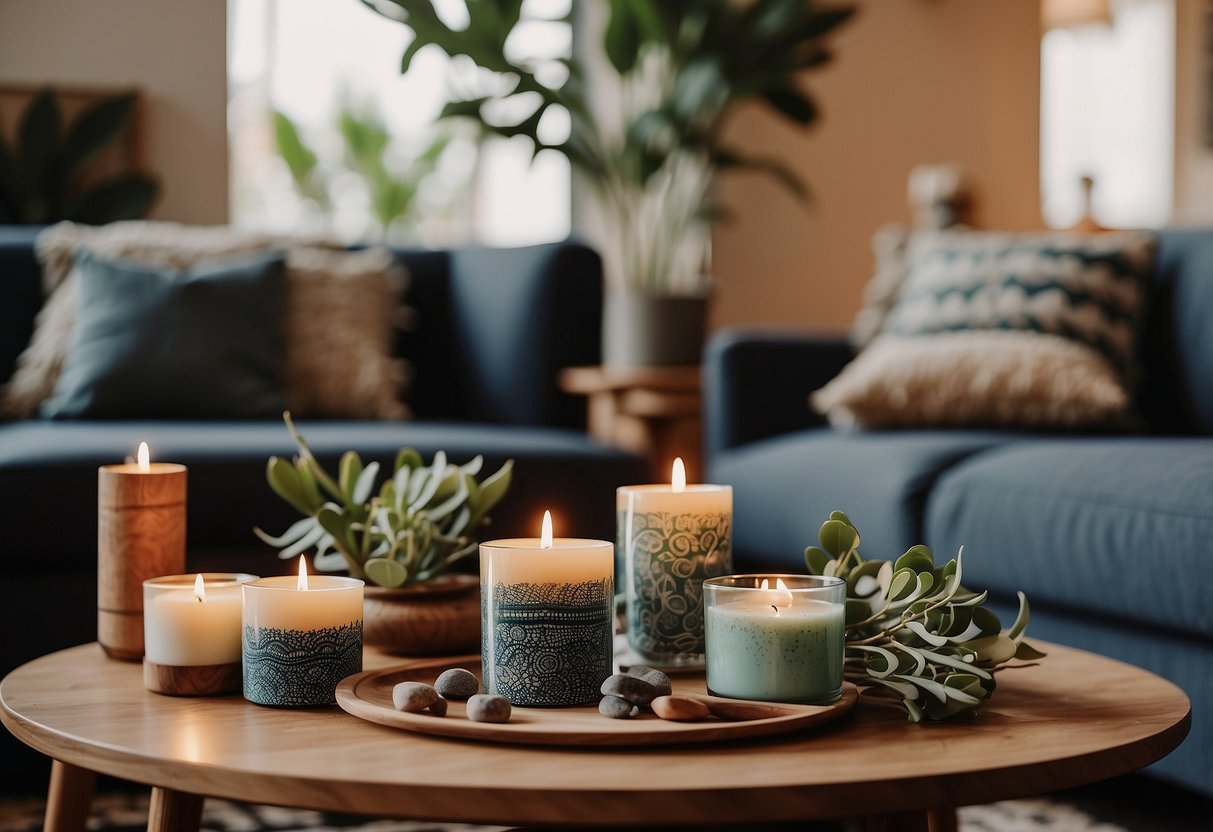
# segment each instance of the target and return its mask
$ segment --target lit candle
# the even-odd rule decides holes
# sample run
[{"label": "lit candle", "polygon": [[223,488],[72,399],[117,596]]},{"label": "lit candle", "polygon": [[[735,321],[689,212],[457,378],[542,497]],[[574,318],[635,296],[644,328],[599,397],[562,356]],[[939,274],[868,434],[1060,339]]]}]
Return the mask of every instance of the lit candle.
[{"label": "lit candle", "polygon": [[139,445],[137,462],[100,466],[98,473],[98,640],[109,657],[137,661],[144,653],[143,583],[147,578],[182,573],[185,569],[186,503],[187,470],[183,465],[151,462],[147,442]]},{"label": "lit candle", "polygon": [[742,699],[805,703],[831,702],[841,694],[843,673],[845,581],[838,578],[792,575],[743,575],[714,578],[704,582],[707,688],[716,695]]},{"label": "lit candle", "polygon": [[568,706],[598,702],[601,685],[612,673],[614,570],[613,545],[608,541],[553,537],[550,513],[545,512],[540,538],[501,539],[480,545],[482,597],[482,659],[485,690],[505,696],[516,706]]},{"label": "lit candle", "polygon": [[617,489],[617,538],[625,572],[628,618],[628,638],[630,647],[645,660],[660,665],[683,665],[703,663],[704,641],[702,581],[731,572],[732,488],[720,485],[687,485],[684,465],[680,457],[673,464],[670,484],[629,486]]},{"label": "lit candle", "polygon": [[241,583],[256,579],[256,575],[200,573],[151,579],[144,582],[145,659],[154,663],[173,666],[201,666],[241,662]]},{"label": "lit candle", "polygon": [[245,698],[258,704],[280,706],[312,706],[334,704],[336,685],[345,677],[362,670],[362,625],[363,581],[351,578],[307,575],[305,559],[301,558],[298,576],[265,578],[242,585],[243,681]]}]

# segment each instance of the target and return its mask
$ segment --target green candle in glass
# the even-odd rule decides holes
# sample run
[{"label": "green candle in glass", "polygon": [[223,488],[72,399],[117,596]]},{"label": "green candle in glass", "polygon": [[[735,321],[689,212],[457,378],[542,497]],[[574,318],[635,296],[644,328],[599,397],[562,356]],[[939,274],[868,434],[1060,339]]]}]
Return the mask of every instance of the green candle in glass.
[{"label": "green candle in glass", "polygon": [[741,575],[708,579],[704,584],[707,687],[712,694],[731,698],[798,703],[822,703],[834,701],[842,692],[845,609],[845,582],[839,578],[793,575]]}]

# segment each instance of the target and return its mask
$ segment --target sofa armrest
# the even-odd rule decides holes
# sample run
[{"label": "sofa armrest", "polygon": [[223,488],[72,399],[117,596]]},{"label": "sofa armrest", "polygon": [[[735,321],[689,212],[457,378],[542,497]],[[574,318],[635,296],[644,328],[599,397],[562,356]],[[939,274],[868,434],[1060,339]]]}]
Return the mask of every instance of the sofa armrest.
[{"label": "sofa armrest", "polygon": [[722,451],[744,443],[824,423],[808,404],[808,395],[832,379],[855,354],[844,335],[762,331],[729,328],[718,331],[710,340],[705,352],[704,383],[705,448],[708,465]]}]

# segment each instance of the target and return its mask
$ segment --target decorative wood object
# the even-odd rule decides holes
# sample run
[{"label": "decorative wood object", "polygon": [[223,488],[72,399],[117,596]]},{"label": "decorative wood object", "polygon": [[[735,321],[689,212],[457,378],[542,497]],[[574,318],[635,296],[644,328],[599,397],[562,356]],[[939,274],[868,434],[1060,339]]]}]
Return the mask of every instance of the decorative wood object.
[{"label": "decorative wood object", "polygon": [[[763,704],[742,721],[676,722],[662,719],[648,712],[627,720],[610,719],[598,713],[597,704],[560,708],[513,708],[510,722],[498,724],[474,722],[466,718],[466,703],[451,700],[445,718],[426,713],[403,713],[392,705],[392,688],[400,682],[415,681],[432,684],[443,671],[460,667],[480,676],[481,664],[478,656],[455,661],[445,660],[412,664],[406,667],[365,672],[342,681],[337,690],[337,702],[343,710],[371,722],[425,734],[505,743],[566,746],[639,746],[693,743],[743,739],[797,731],[838,718],[849,711],[859,697],[855,686],[848,686],[840,700],[825,706]],[[702,672],[673,678],[674,695],[700,697],[709,702]],[[739,706],[757,705],[712,697],[713,703],[732,702]]]},{"label": "decorative wood object", "polygon": [[187,470],[185,466],[169,463],[151,463],[145,469],[134,463],[101,466],[98,473],[98,641],[111,658],[137,662],[144,652],[143,581],[149,578],[185,572],[185,562]]},{"label": "decorative wood object", "polygon": [[480,584],[478,576],[451,573],[417,585],[393,589],[367,585],[364,590],[364,644],[398,655],[413,656],[445,656],[458,655],[479,649],[481,633]]},{"label": "decorative wood object", "polygon": [[[380,816],[504,825],[613,827],[772,822],[866,816],[891,829],[927,829],[928,819],[947,821],[947,807],[1045,793],[1112,778],[1151,764],[1179,746],[1190,726],[1190,703],[1179,687],[1144,670],[1071,648],[1035,643],[1050,654],[1037,665],[999,672],[997,693],[973,718],[942,724],[912,724],[901,709],[861,703],[845,718],[819,730],[730,743],[642,748],[540,747],[455,740],[380,727],[335,709],[292,711],[257,707],[236,696],[184,701],[144,692],[140,667],[106,660],[96,645],[79,646],[34,660],[13,671],[0,684],[0,721],[20,740],[57,760],[137,782],[173,785],[167,796],[209,795],[233,800]],[[400,660],[369,650],[364,659],[370,669],[398,665]]]},{"label": "decorative wood object", "polygon": [[240,691],[242,684],[242,666],[241,662],[202,666],[176,666],[159,664],[145,659],[143,663],[143,674],[144,686],[147,690],[162,694],[186,696],[204,696],[217,695]]}]

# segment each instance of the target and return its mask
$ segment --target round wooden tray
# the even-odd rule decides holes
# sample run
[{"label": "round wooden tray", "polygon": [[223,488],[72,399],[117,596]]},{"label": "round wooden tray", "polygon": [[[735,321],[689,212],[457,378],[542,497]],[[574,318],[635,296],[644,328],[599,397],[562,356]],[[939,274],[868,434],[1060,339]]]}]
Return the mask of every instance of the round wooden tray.
[{"label": "round wooden tray", "polygon": [[[427,713],[415,714],[398,711],[392,705],[392,687],[403,681],[417,681],[432,684],[445,669],[464,668],[481,677],[481,663],[478,655],[458,659],[446,659],[360,673],[344,679],[335,691],[338,705],[352,715],[378,724],[433,735],[508,743],[544,745],[613,746],[692,743],[742,739],[797,731],[835,719],[851,709],[859,696],[856,686],[846,683],[840,700],[828,705],[771,704],[785,713],[778,716],[742,721],[675,722],[663,720],[646,711],[631,720],[608,719],[598,713],[596,704],[569,708],[514,708],[510,722],[502,724],[480,723],[467,720],[465,702],[450,701],[448,713],[444,718]],[[703,673],[671,677],[675,695],[706,695]]]}]

